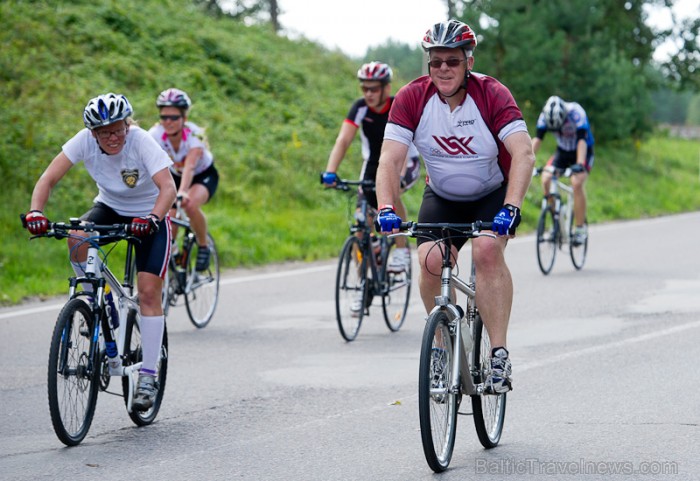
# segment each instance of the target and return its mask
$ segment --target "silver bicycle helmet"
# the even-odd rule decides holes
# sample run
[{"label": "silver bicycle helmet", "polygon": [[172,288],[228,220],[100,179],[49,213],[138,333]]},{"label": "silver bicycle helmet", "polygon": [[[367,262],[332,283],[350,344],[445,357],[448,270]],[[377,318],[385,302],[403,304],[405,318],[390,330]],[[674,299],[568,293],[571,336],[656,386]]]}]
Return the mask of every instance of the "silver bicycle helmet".
[{"label": "silver bicycle helmet", "polygon": [[455,20],[451,20],[435,24],[431,29],[426,32],[422,41],[422,47],[426,52],[434,48],[463,48],[464,50],[473,51],[477,44],[476,36],[473,30],[465,23]]},{"label": "silver bicycle helmet", "polygon": [[94,98],[89,101],[84,110],[83,117],[84,123],[87,128],[91,130],[102,126],[106,126],[121,120],[124,120],[133,114],[133,110],[127,98],[123,95],[108,93]]},{"label": "silver bicycle helmet", "polygon": [[361,66],[357,73],[358,80],[362,81],[366,80],[373,81],[380,81],[383,83],[387,83],[391,82],[393,73],[389,65],[376,61],[372,61]]},{"label": "silver bicycle helmet", "polygon": [[542,112],[544,117],[547,128],[551,130],[559,130],[562,126],[567,116],[567,110],[564,102],[559,96],[551,96],[547,101]]},{"label": "silver bicycle helmet", "polygon": [[160,108],[162,107],[171,106],[182,109],[189,109],[192,103],[188,95],[182,90],[175,88],[170,88],[161,92],[157,98],[156,102],[156,106]]}]

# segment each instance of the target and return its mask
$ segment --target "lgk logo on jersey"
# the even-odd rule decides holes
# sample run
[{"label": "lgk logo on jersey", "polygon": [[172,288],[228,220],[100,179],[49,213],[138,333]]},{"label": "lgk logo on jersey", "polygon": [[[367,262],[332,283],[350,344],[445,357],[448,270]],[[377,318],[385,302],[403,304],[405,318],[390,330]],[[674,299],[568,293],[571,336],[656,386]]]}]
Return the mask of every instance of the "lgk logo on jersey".
[{"label": "lgk logo on jersey", "polygon": [[474,136],[457,138],[456,136],[444,137],[432,136],[436,142],[444,151],[450,155],[476,155],[475,151],[468,146],[474,138]]},{"label": "lgk logo on jersey", "polygon": [[135,169],[125,169],[121,171],[122,179],[126,186],[133,189],[136,185],[139,177],[139,171]]}]

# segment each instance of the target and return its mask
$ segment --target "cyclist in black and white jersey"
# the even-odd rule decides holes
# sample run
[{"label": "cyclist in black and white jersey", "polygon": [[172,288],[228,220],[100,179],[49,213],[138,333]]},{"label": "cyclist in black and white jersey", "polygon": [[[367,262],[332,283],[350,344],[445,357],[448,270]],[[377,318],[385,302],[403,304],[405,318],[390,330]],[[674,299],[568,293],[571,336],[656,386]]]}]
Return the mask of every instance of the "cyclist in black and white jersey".
[{"label": "cyclist in black and white jersey", "polygon": [[[358,130],[361,137],[363,163],[360,176],[363,180],[375,180],[388,114],[394,99],[391,95],[392,70],[387,64],[375,61],[362,65],[357,74],[364,97],[357,100],[352,106],[342,125],[328,160],[326,170],[322,176],[323,183],[328,186],[334,185],[337,179],[337,171]],[[415,147],[411,144],[402,169],[401,180],[402,193],[416,184],[420,170],[419,154]],[[402,272],[410,262],[410,255],[405,238],[400,237],[396,239],[397,248],[393,252],[388,267],[391,271]],[[375,191],[360,191],[360,195],[365,197],[370,205],[376,210],[378,206]],[[405,205],[398,199],[396,211],[405,217],[406,213]]]},{"label": "cyclist in black and white jersey", "polygon": [[[557,144],[556,151],[546,165],[562,169],[571,167],[572,172],[571,183],[574,190],[574,217],[576,228],[573,241],[577,243],[585,242],[587,231],[586,215],[587,203],[585,188],[585,184],[594,162],[594,155],[593,148],[594,140],[586,112],[577,102],[567,102],[556,96],[551,96],[547,101],[537,121],[536,128],[536,135],[532,140],[533,150],[536,154],[547,131],[551,131],[555,136]],[[549,192],[549,186],[553,175],[545,169],[542,173],[542,184],[545,192]]]}]

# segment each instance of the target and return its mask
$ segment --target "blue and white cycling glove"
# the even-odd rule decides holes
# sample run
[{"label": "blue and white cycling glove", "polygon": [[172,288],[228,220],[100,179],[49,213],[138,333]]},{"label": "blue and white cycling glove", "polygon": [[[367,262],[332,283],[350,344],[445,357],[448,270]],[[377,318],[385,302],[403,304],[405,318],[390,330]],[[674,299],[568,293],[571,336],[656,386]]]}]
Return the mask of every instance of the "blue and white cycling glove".
[{"label": "blue and white cycling glove", "polygon": [[393,205],[388,204],[380,206],[380,207],[376,222],[378,225],[380,232],[387,232],[391,233],[395,229],[399,229],[402,221],[401,218],[396,215],[395,210]]},{"label": "blue and white cycling glove", "polygon": [[495,217],[493,221],[493,231],[502,236],[505,235],[514,235],[516,227],[518,226],[521,220],[520,209],[517,207],[510,204],[505,204]]}]

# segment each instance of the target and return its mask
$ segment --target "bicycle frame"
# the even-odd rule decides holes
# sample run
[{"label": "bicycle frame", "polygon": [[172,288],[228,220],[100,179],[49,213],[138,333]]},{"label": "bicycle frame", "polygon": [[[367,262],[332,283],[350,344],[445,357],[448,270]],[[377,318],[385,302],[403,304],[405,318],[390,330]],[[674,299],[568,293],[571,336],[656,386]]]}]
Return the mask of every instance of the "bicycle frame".
[{"label": "bicycle frame", "polygon": [[473,341],[470,329],[466,329],[466,336],[469,340],[468,344],[464,342],[462,315],[457,308],[456,300],[451,299],[453,288],[467,296],[465,316],[466,316],[466,327],[470,327],[476,315],[475,296],[475,284],[476,274],[474,262],[472,258],[469,281],[466,282],[453,274],[453,267],[451,257],[451,242],[447,241],[443,250],[443,257],[441,277],[441,295],[435,297],[435,306],[430,314],[438,310],[446,310],[450,316],[450,328],[453,332],[453,351],[460,354],[454,357],[456,361],[453,366],[452,381],[448,391],[452,394],[475,395],[481,395],[484,390],[483,384],[474,384],[469,360],[467,358],[467,354],[472,351]]},{"label": "bicycle frame", "polygon": [[[569,221],[572,217],[574,204],[573,197],[573,187],[561,181],[560,177],[571,177],[571,168],[563,169],[549,168],[547,169],[552,175],[548,193],[543,197],[541,207],[543,209],[547,208],[549,201],[553,201],[553,212],[555,220],[557,223],[557,231],[561,237],[560,248],[563,243],[569,243],[569,230],[568,232]],[[565,201],[562,209],[562,197],[561,192],[564,192]],[[535,175],[541,173],[541,168],[538,172],[537,168]]]},{"label": "bicycle frame", "polygon": [[[92,284],[94,293],[92,310],[95,314],[96,320],[90,346],[90,359],[99,359],[95,352],[99,347],[99,337],[102,326],[100,322],[104,308],[104,295],[105,285],[109,285],[112,292],[116,297],[116,303],[120,319],[126,320],[130,310],[137,311],[136,320],[140,326],[139,306],[137,297],[133,293],[133,264],[132,260],[134,247],[132,242],[128,242],[125,264],[124,279],[121,283],[105,264],[101,264],[101,277],[97,277],[97,261],[99,254],[99,248],[96,242],[87,238],[85,242],[89,243],[84,277],[70,277],[69,300],[82,294],[77,293],[77,288],[79,284],[87,282]],[[128,376],[131,380],[129,387],[127,409],[130,413],[132,404],[136,381],[135,377],[143,363],[138,362],[127,366],[121,366],[121,377]],[[124,357],[127,328],[119,329],[117,342],[118,358]],[[111,334],[106,329],[102,337],[111,338]],[[117,375],[110,371],[110,376]],[[92,368],[97,369],[98,365]]]}]

